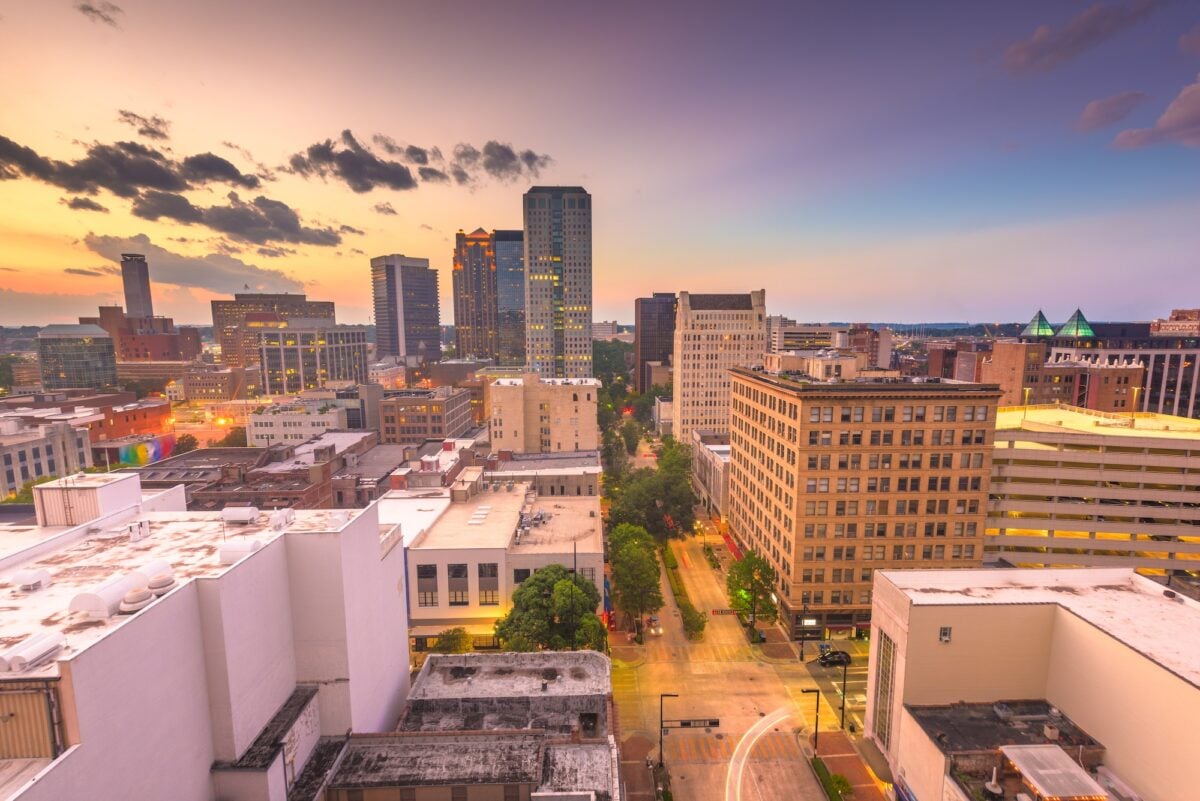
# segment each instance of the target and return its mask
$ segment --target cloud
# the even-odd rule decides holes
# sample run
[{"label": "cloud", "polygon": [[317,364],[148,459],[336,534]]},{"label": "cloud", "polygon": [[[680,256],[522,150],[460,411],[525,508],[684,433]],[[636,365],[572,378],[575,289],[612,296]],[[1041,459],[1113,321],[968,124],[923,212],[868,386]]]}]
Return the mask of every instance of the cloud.
[{"label": "cloud", "polygon": [[434,229],[432,226],[426,223],[420,223],[419,228],[426,230],[433,231]]},{"label": "cloud", "polygon": [[405,148],[405,156],[412,163],[420,165],[427,165],[429,159],[428,152],[423,148],[414,145],[410,145]]},{"label": "cloud", "polygon": [[1075,124],[1075,129],[1084,132],[1094,131],[1114,124],[1126,118],[1134,109],[1148,98],[1145,93],[1133,91],[1126,91],[1108,98],[1095,100],[1088,103]]},{"label": "cloud", "polygon": [[472,145],[464,143],[457,144],[453,151],[453,159],[455,164],[467,168],[474,167],[479,161],[481,157],[480,151]]},{"label": "cloud", "polygon": [[135,199],[131,209],[133,215],[147,220],[156,221],[163,217],[187,224],[197,223],[203,220],[203,210],[193,205],[187,198],[180,194],[150,190]]},{"label": "cloud", "polygon": [[69,199],[62,199],[60,202],[64,203],[67,207],[73,210],[83,210],[107,213],[108,209],[101,204],[89,198],[76,196]]},{"label": "cloud", "polygon": [[1179,50],[1183,53],[1189,55],[1200,56],[1200,22],[1189,31],[1180,36],[1178,43]]},{"label": "cloud", "polygon": [[1116,147],[1124,149],[1135,149],[1165,142],[1172,142],[1189,147],[1200,147],[1200,75],[1195,82],[1185,87],[1166,109],[1152,128],[1131,129],[1120,132],[1114,141]]},{"label": "cloud", "polygon": [[296,250],[280,247],[260,247],[255,250],[260,255],[271,258],[277,258],[295,254]]},{"label": "cloud", "polygon": [[218,181],[240,186],[247,189],[258,189],[262,184],[257,176],[242,173],[237,167],[227,160],[210,152],[186,157],[181,163],[183,175],[190,181],[201,183]]},{"label": "cloud", "polygon": [[385,202],[374,204],[373,209],[377,214],[392,216],[398,215],[392,204]]},{"label": "cloud", "polygon": [[1046,72],[1078,56],[1115,35],[1135,25],[1163,5],[1162,0],[1135,0],[1130,3],[1120,2],[1113,5],[1095,4],[1071,19],[1061,29],[1056,30],[1047,25],[1038,26],[1029,39],[1015,42],[1006,49],[1003,62],[1009,71],[1016,73],[1029,73]]},{"label": "cloud", "polygon": [[120,27],[117,17],[125,12],[120,7],[110,2],[87,2],[86,0],[75,4],[74,8],[94,22],[99,22],[115,28]]},{"label": "cloud", "polygon": [[422,181],[429,182],[447,182],[450,180],[448,175],[444,172],[435,168],[423,166],[419,168],[418,172]]},{"label": "cloud", "polygon": [[355,193],[364,193],[380,187],[396,190],[408,190],[416,188],[417,182],[409,168],[399,162],[380,158],[359,143],[348,129],[341,134],[341,148],[331,140],[309,146],[305,153],[293,155],[289,161],[290,169],[305,177],[315,175],[325,178],[332,176],[341,180]]},{"label": "cloud", "polygon": [[101,277],[109,273],[98,269],[80,268],[64,268],[63,272],[68,274],[80,276],[93,277]]},{"label": "cloud", "polygon": [[274,269],[265,269],[228,255],[212,253],[199,257],[184,256],[154,245],[146,234],[129,237],[102,236],[90,233],[83,239],[88,249],[117,264],[122,253],[135,252],[145,254],[155,282],[195,288],[221,293],[244,291],[245,286],[256,292],[297,292],[303,290],[303,284]]},{"label": "cloud", "polygon": [[344,234],[365,235],[366,231],[347,225],[343,224],[338,227],[338,232]]},{"label": "cloud", "polygon": [[155,115],[148,117],[137,114],[131,111],[122,109],[118,111],[118,121],[134,127],[138,134],[147,138],[158,140],[166,140],[170,138],[169,134],[170,122],[159,116]]},{"label": "cloud", "polygon": [[365,251],[358,248],[351,248],[350,253],[357,255],[361,255],[365,256]]},{"label": "cloud", "polygon": [[393,138],[382,134],[375,134],[372,138],[373,143],[390,155],[399,155],[404,152],[404,148],[397,144]]},{"label": "cloud", "polygon": [[450,173],[458,185],[468,185],[471,181],[471,177],[465,168],[458,165],[451,165],[450,169]]},{"label": "cloud", "polygon": [[328,246],[341,244],[340,233],[329,227],[319,228],[304,226],[296,212],[283,202],[262,196],[256,197],[252,202],[243,202],[235,191],[228,194],[229,205],[200,208],[180,194],[149,191],[134,201],[132,209],[133,215],[152,221],[166,218],[185,224],[200,224],[240,241],[263,245],[280,242]]}]

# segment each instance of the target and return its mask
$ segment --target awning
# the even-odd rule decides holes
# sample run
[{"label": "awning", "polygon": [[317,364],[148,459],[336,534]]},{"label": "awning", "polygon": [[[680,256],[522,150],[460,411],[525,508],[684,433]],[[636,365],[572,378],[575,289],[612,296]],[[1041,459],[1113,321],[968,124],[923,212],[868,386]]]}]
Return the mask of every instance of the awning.
[{"label": "awning", "polygon": [[858,742],[858,749],[865,762],[878,779],[888,784],[894,784],[894,779],[886,758],[878,748],[872,739],[863,736]]}]

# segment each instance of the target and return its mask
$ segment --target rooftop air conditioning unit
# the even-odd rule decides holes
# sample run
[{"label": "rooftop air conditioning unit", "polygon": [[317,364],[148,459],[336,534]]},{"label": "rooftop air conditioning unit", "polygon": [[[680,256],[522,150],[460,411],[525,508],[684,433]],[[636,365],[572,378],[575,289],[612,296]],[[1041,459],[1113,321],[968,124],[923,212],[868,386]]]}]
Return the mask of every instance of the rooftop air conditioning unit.
[{"label": "rooftop air conditioning unit", "polygon": [[29,592],[33,592],[48,587],[51,583],[49,572],[43,569],[29,568],[17,571],[12,577],[12,583],[16,584],[22,591]]},{"label": "rooftop air conditioning unit", "polygon": [[221,512],[221,518],[223,522],[243,525],[252,523],[257,519],[259,512],[259,508],[250,506],[252,507],[225,507]]},{"label": "rooftop air conditioning unit", "polygon": [[24,672],[47,661],[65,645],[65,637],[57,632],[42,632],[29,637],[22,642],[0,653],[0,672]]}]

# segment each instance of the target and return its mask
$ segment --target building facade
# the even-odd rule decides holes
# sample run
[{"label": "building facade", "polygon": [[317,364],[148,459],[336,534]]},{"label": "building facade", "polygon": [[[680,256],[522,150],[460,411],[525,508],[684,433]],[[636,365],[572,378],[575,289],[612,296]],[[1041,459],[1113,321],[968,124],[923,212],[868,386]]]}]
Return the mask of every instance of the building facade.
[{"label": "building facade", "polygon": [[982,560],[998,388],[986,385],[892,379],[827,383],[733,368],[728,506],[725,513],[732,535],[768,560],[776,571],[781,614],[789,632],[817,639],[833,631],[865,631],[871,611],[871,575],[876,569],[978,567]]},{"label": "building facade", "polygon": [[431,439],[442,440],[460,437],[471,429],[474,423],[470,391],[446,386],[433,389],[415,389],[387,391],[379,403],[381,426],[381,442],[387,444],[414,445]]},{"label": "building facade", "polygon": [[436,270],[430,269],[428,259],[406,257],[398,253],[370,259],[376,336],[377,357],[392,358],[409,366],[438,361],[441,356],[440,310]]},{"label": "building facade", "polygon": [[529,368],[548,378],[584,378],[592,376],[592,197],[583,187],[549,187],[535,186],[523,197],[525,264],[526,361]]},{"label": "building facade", "polygon": [[332,430],[348,428],[346,408],[311,400],[305,403],[287,404],[273,404],[257,409],[248,415],[247,442],[250,447],[267,447],[280,443],[302,443]]},{"label": "building facade", "polygon": [[499,357],[498,363],[503,366],[523,367],[526,362],[525,351],[526,341],[524,242],[524,232],[520,230],[496,230],[492,233],[496,273],[497,320]]},{"label": "building facade", "polygon": [[125,313],[134,318],[153,318],[152,297],[147,263],[144,254],[127,253],[122,255],[121,270],[125,302]]},{"label": "building facade", "polygon": [[16,493],[28,482],[44,478],[70,474],[92,466],[92,456],[87,432],[62,422],[29,425],[17,418],[0,418],[0,500]]},{"label": "building facade", "polygon": [[130,315],[117,306],[101,306],[97,317],[79,317],[79,323],[97,325],[105,330],[113,340],[117,361],[128,363],[161,362],[187,362],[198,358],[202,350],[198,329],[188,327],[176,327],[172,318],[164,317],[138,317]]},{"label": "building facade", "polygon": [[693,485],[696,491],[698,503],[713,517],[720,517],[724,513],[728,491],[730,452],[729,437],[728,433],[719,434],[695,428],[692,433],[691,457]]},{"label": "building facade", "polygon": [[284,328],[266,328],[259,331],[262,394],[292,394],[304,390],[321,388],[329,381],[345,381],[364,384],[367,379],[367,328],[360,326],[336,326],[321,320],[292,319]]},{"label": "building facade", "polygon": [[676,298],[674,293],[654,293],[648,298],[635,299],[634,384],[639,393],[645,393],[653,384],[650,375],[650,363],[669,364],[673,354],[676,310]]},{"label": "building facade", "polygon": [[699,428],[718,433],[729,432],[729,414],[730,368],[762,366],[766,349],[765,290],[757,290],[746,294],[696,294],[685,292],[679,294],[673,345],[673,435],[682,442],[690,443],[692,429]]},{"label": "building facade", "polygon": [[88,324],[74,325],[48,325],[38,332],[38,354],[43,389],[48,391],[73,388],[87,388],[96,389],[116,387],[118,383],[115,349],[112,337],[99,326]]},{"label": "building facade", "polygon": [[480,227],[470,234],[458,230],[453,260],[452,283],[457,358],[494,359],[498,357],[497,288],[497,270],[493,236]]},{"label": "building facade", "polygon": [[214,338],[220,347],[222,364],[231,367],[246,367],[257,364],[260,356],[258,332],[246,327],[247,315],[277,322],[284,322],[291,318],[324,320],[331,325],[335,323],[335,303],[327,301],[309,301],[304,294],[289,294],[237,293],[232,300],[215,300],[211,301]]},{"label": "building facade", "polygon": [[519,453],[545,453],[569,451],[593,451],[599,448],[597,407],[600,381],[590,378],[566,379],[546,379],[531,373],[519,377],[494,379],[485,386],[484,408],[489,425],[492,450]]},{"label": "building facade", "polygon": [[1032,405],[1060,403],[1105,412],[1134,412],[1134,397],[1144,385],[1145,368],[1137,361],[1117,362],[1090,358],[1048,360],[1048,346],[1043,342],[997,341],[980,369],[980,380],[1001,386],[1001,406]]}]

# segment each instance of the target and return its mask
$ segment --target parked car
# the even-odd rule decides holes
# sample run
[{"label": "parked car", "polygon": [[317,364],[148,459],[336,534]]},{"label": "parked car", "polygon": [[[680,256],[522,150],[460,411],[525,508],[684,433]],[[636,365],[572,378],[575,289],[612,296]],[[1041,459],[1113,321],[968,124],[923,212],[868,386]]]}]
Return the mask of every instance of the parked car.
[{"label": "parked car", "polygon": [[840,650],[830,650],[821,654],[818,659],[819,664],[823,666],[837,666],[850,665],[852,662],[852,657],[848,652]]},{"label": "parked car", "polygon": [[651,615],[649,620],[648,633],[661,636],[663,633],[663,628],[657,615]]}]

